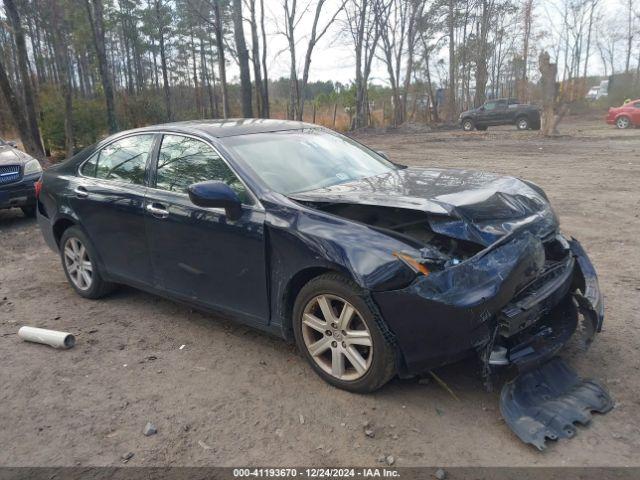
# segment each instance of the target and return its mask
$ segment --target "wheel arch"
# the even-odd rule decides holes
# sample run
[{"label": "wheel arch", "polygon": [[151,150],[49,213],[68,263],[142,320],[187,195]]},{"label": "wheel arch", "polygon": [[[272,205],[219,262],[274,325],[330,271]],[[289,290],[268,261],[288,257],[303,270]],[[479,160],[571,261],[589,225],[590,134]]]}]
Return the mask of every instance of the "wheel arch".
[{"label": "wheel arch", "polygon": [[328,273],[333,273],[344,276],[350,280],[354,280],[347,272],[324,266],[312,266],[303,269],[294,274],[289,280],[285,288],[281,299],[284,324],[283,329],[286,334],[287,338],[293,338],[293,310],[296,299],[299,293],[305,285],[315,278]]},{"label": "wheel arch", "polygon": [[78,224],[75,220],[69,217],[64,216],[57,219],[54,223],[52,227],[54,239],[56,243],[56,245],[60,246],[60,241],[65,231],[69,228]]}]

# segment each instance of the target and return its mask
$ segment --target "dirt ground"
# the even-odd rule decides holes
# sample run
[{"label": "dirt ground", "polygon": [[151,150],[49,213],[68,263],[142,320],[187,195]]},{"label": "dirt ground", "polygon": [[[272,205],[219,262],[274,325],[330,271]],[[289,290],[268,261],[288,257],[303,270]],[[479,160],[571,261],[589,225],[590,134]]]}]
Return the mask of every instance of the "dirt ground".
[{"label": "dirt ground", "polygon": [[[473,361],[439,369],[438,373],[460,398],[457,402],[437,384],[395,380],[374,395],[360,396],[334,389],[317,377],[291,344],[157,297],[126,288],[101,301],[80,299],[67,284],[58,257],[46,248],[35,222],[23,218],[20,211],[0,211],[0,465],[122,465],[121,455],[134,453],[127,465],[271,465],[376,465],[381,455],[394,455],[397,466],[544,465],[639,466],[640,462],[640,234],[640,130],[619,131],[598,122],[568,119],[563,127],[566,136],[547,140],[506,127],[482,132],[402,132],[358,135],[368,145],[387,152],[393,160],[409,164],[480,169],[528,178],[544,187],[561,219],[563,231],[580,239],[596,266],[607,305],[604,329],[587,353],[569,359],[579,373],[605,381],[617,403],[614,411],[598,417],[571,440],[552,442],[544,454],[520,442],[504,423],[498,409],[498,393],[484,393]],[[15,332],[24,324],[69,331],[77,335],[77,346],[66,352],[20,341]],[[146,438],[141,432],[148,420],[156,425],[159,433]],[[363,422],[372,422],[375,438],[364,436]]]}]

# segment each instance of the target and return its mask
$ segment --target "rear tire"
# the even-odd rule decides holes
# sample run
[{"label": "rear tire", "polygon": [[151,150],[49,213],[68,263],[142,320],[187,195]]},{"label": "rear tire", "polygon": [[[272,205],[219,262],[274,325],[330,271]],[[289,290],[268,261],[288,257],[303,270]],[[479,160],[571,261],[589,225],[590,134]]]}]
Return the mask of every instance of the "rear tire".
[{"label": "rear tire", "polygon": [[631,122],[629,118],[629,117],[623,115],[623,116],[618,117],[616,120],[616,127],[620,129],[626,129],[630,127],[631,126]]},{"label": "rear tire", "polygon": [[22,206],[21,209],[25,217],[30,218],[35,218],[36,216],[36,207],[34,206]]},{"label": "rear tire", "polygon": [[296,343],[298,348],[316,373],[325,381],[339,388],[356,393],[368,393],[377,390],[389,381],[397,373],[395,348],[384,336],[380,326],[383,324],[366,292],[352,281],[338,274],[323,274],[313,279],[303,287],[296,299],[293,311],[293,326]]},{"label": "rear tire", "polygon": [[519,117],[516,121],[516,126],[518,130],[528,130],[530,127],[530,123],[528,118],[526,117]]},{"label": "rear tire", "polygon": [[88,238],[78,226],[73,226],[63,232],[60,242],[60,253],[63,268],[68,281],[75,291],[82,297],[92,299],[98,299],[113,291],[115,284],[105,281],[98,265],[96,252]]}]

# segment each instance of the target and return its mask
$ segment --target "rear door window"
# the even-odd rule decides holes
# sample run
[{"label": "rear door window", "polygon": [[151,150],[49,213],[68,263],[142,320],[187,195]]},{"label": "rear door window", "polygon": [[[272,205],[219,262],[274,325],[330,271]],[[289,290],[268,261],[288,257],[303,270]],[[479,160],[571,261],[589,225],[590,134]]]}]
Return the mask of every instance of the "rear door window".
[{"label": "rear door window", "polygon": [[193,138],[179,135],[164,135],[162,141],[159,153],[156,171],[156,188],[179,193],[186,193],[189,185],[200,182],[217,180],[225,183],[237,193],[241,201],[246,204],[252,203],[244,185],[220,156],[211,146],[204,142]]},{"label": "rear door window", "polygon": [[113,180],[121,182],[140,185],[144,184],[145,172],[147,160],[153,145],[154,134],[143,134],[130,136],[114,142],[105,147],[83,164],[81,171],[82,175],[108,180]]}]

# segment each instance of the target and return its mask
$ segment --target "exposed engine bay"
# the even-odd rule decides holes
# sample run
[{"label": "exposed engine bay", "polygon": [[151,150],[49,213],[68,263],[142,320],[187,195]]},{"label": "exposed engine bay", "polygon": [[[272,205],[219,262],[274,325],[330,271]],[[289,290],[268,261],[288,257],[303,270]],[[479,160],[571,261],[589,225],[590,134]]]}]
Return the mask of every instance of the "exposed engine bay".
[{"label": "exposed engine bay", "polygon": [[401,208],[359,204],[309,202],[303,202],[312,207],[344,218],[362,223],[407,243],[421,251],[424,260],[436,265],[456,264],[480,252],[485,246],[476,243],[457,239],[435,232],[430,225],[430,215],[420,211]]}]

